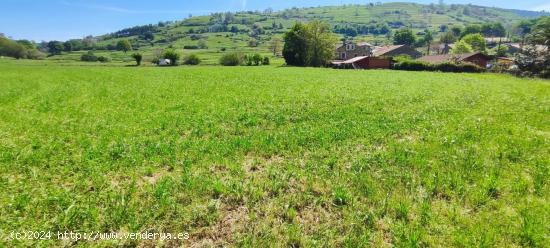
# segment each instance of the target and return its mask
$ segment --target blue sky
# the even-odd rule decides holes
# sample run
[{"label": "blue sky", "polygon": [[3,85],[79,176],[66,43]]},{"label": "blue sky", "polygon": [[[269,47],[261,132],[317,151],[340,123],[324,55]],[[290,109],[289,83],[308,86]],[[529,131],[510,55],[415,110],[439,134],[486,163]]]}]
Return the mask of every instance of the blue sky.
[{"label": "blue sky", "polygon": [[[277,10],[292,7],[335,5],[350,3],[362,3],[377,2],[377,0],[303,0],[299,1],[293,0],[155,0],[19,0],[0,0],[0,32],[15,39],[48,40],[64,40],[72,38],[80,38],[86,35],[98,35],[116,31],[120,29],[132,26],[153,23],[160,21],[177,20],[193,15],[201,15],[213,12],[247,10],[262,10],[270,7]],[[471,3],[479,5],[530,10],[550,10],[550,3],[546,0],[525,0],[521,1],[513,0],[489,0],[461,1],[445,0],[445,3]],[[417,0],[408,2],[428,3],[437,2],[437,0]],[[408,0],[398,0],[404,2]]]}]

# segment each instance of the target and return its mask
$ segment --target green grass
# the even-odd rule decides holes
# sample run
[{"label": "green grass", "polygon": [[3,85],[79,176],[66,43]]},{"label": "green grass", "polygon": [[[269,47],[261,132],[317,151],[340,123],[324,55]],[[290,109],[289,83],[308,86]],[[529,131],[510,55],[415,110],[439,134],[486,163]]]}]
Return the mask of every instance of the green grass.
[{"label": "green grass", "polygon": [[[380,247],[392,245],[400,247],[549,247],[548,227],[550,216],[550,82],[490,74],[453,74],[375,70],[362,71],[278,67],[214,67],[136,68],[128,67],[60,66],[54,63],[0,60],[0,234],[5,235],[11,231],[88,231],[111,232],[126,231],[189,232],[191,238],[184,245],[221,245],[255,247]],[[0,246],[98,246],[103,247],[145,245],[136,241],[71,242],[47,241],[10,241],[1,237]]]}]

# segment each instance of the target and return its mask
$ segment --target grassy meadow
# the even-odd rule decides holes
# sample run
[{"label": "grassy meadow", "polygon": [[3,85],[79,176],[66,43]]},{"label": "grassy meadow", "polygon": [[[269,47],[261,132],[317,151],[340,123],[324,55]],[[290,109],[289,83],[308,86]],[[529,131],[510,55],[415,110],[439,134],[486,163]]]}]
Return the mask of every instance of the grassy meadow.
[{"label": "grassy meadow", "polygon": [[[91,247],[208,247],[212,246],[253,247],[550,247],[550,82],[492,74],[454,74],[376,70],[364,71],[279,67],[219,67],[213,66],[164,68],[69,65],[61,66],[51,61],[33,62],[2,59],[0,66],[0,247],[60,246]],[[53,240],[7,240],[9,231],[35,231],[114,232],[189,232],[188,241],[119,241],[76,242]]]}]

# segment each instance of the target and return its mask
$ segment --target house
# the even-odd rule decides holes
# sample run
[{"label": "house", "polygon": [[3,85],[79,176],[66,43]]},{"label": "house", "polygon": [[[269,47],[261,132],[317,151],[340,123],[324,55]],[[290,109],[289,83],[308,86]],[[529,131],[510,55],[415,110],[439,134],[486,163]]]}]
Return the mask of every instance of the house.
[{"label": "house", "polygon": [[407,55],[414,59],[418,58],[422,56],[422,53],[421,53],[415,49],[407,45],[390,45],[392,46],[388,46],[376,47],[373,51],[373,56],[376,57],[383,57],[388,58],[401,55]]},{"label": "house", "polygon": [[368,43],[364,42],[358,43],[350,42],[346,42],[343,44],[339,44],[336,49],[335,58],[338,60],[348,60],[356,57],[363,56],[370,56],[374,47],[374,46]]},{"label": "house", "polygon": [[438,64],[446,62],[466,62],[474,64],[479,66],[483,68],[487,68],[488,61],[492,58],[484,54],[480,53],[468,53],[466,54],[451,54],[435,55],[425,56],[418,59],[418,61],[429,62],[427,63]]},{"label": "house", "polygon": [[335,68],[346,69],[390,69],[392,61],[391,58],[386,58],[367,56],[360,56],[344,61],[336,61],[332,63]]}]

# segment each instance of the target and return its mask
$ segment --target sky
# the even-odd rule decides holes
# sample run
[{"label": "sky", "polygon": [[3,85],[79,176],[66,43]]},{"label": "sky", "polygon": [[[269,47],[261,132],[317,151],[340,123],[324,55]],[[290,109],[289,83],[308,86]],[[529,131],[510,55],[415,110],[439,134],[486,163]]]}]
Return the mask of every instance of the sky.
[{"label": "sky", "polygon": [[[377,0],[0,0],[0,32],[15,39],[26,39],[38,41],[47,40],[65,40],[73,38],[81,38],[87,35],[101,35],[132,26],[157,23],[161,21],[180,20],[192,15],[202,15],[217,12],[248,10],[263,10],[270,7],[276,10],[295,7],[338,5],[355,3],[364,4],[372,2],[403,2],[434,3],[438,0],[395,0],[391,1]],[[446,4],[456,3],[481,5],[486,6],[530,10],[543,10],[550,11],[550,2],[546,0],[498,0],[484,0],[466,1],[444,0]]]}]

